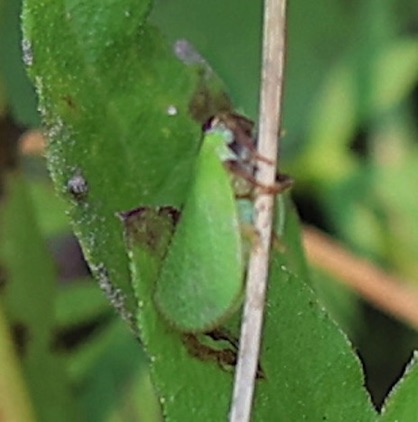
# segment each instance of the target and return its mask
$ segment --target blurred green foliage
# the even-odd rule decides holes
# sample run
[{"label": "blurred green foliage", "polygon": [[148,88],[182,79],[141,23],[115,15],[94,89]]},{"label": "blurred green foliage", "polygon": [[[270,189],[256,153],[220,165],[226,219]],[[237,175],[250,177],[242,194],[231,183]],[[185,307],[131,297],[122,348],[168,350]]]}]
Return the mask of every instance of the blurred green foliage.
[{"label": "blurred green foliage", "polygon": [[23,66],[21,50],[21,35],[20,24],[21,0],[12,1],[6,0],[2,0],[0,4],[0,72],[1,76],[0,83],[0,93],[4,93],[0,100],[0,104],[4,101],[18,123],[33,127],[40,124],[40,120],[37,111],[35,92]]},{"label": "blurred green foliage", "polygon": [[[408,279],[412,283],[417,283],[418,226],[416,222],[418,202],[415,192],[418,180],[418,9],[415,0],[325,0],[321,2],[300,0],[289,4],[288,51],[282,166],[297,180],[293,195],[304,219],[326,230],[347,243],[353,250]],[[69,407],[87,421],[156,420],[159,409],[151,389],[143,355],[125,326],[116,320],[110,307],[89,279],[75,280],[65,285],[52,282],[58,278],[50,258],[41,258],[34,252],[46,254],[46,242],[59,233],[70,233],[63,205],[54,194],[48,179],[30,170],[29,160],[44,166],[42,159],[23,157],[19,173],[13,188],[25,203],[16,206],[10,217],[21,219],[21,244],[13,247],[25,255],[12,253],[14,259],[24,259],[15,267],[26,266],[29,272],[23,276],[28,284],[16,299],[19,306],[33,309],[35,315],[31,324],[44,327],[38,341],[54,343],[56,356],[45,345],[34,371],[49,372],[48,365],[60,368],[44,384],[76,392],[68,395]],[[224,81],[237,108],[252,117],[257,115],[259,74],[261,3],[245,0],[198,2],[191,0],[156,0],[151,20],[160,26],[169,40],[189,39]],[[355,295],[337,286],[330,277],[314,272],[315,283],[324,303],[359,348],[367,369],[373,367],[377,375],[365,372],[369,385],[374,385],[373,377],[379,378],[380,385],[372,390],[374,401],[379,404],[389,388],[400,374],[418,340],[415,333],[392,323],[393,329],[385,330],[388,324],[383,318],[364,320],[365,308]],[[33,91],[25,74],[21,57],[19,20],[20,2],[16,0],[0,0],[0,120],[10,115],[17,126],[36,127],[39,123]],[[417,373],[412,371],[392,397],[383,420],[393,420],[391,414],[414,397]],[[39,278],[49,283],[41,297],[27,289]],[[35,408],[51,398],[46,387],[37,392]],[[37,387],[32,383],[30,363],[23,368],[28,391]],[[5,179],[2,175],[0,206],[3,219],[8,198],[4,196]],[[379,332],[379,352],[371,343],[370,332]],[[0,131],[0,144],[9,143],[8,132]],[[403,414],[403,421],[415,421],[417,417]],[[5,227],[1,227],[0,240],[4,245]],[[35,304],[39,311],[47,321],[38,320]],[[7,297],[0,304],[7,310]],[[0,273],[0,280],[6,278],[11,275]],[[12,327],[14,317],[7,315]]]}]

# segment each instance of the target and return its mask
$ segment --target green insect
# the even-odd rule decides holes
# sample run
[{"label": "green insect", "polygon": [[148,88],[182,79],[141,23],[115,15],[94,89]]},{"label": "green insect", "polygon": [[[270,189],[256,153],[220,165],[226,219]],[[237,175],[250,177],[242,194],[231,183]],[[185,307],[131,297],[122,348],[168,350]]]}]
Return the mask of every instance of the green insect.
[{"label": "green insect", "polygon": [[258,161],[265,159],[257,154],[252,132],[254,124],[244,117],[229,112],[213,117],[204,127],[204,136],[201,148],[197,158],[190,190],[162,262],[155,288],[154,296],[155,304],[165,320],[181,331],[190,333],[207,332],[221,325],[240,305],[242,300],[245,270],[249,247],[255,235],[252,229],[252,199],[255,186],[274,192],[282,191],[291,181],[283,177],[273,187],[263,187],[258,184],[254,175]]}]

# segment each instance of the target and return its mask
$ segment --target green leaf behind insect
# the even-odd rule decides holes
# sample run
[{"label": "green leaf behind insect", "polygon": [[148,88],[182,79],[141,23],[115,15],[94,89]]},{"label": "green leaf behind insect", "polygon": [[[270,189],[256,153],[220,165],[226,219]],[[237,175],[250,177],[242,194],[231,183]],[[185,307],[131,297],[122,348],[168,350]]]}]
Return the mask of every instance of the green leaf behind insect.
[{"label": "green leaf behind insect", "polygon": [[146,22],[151,1],[123,0],[54,1],[54,7],[46,0],[25,0],[23,13],[24,41],[26,48],[26,62],[38,92],[43,121],[48,133],[49,143],[47,153],[49,167],[56,187],[66,200],[72,222],[94,274],[116,308],[130,321],[136,310],[136,301],[133,295],[127,259],[119,224],[114,217],[115,212],[133,208],[139,204],[166,204],[181,205],[187,190],[189,176],[201,136],[200,120],[217,108],[218,100],[226,107],[226,97],[213,95],[205,88],[213,79],[213,75],[206,75],[199,65],[187,66],[178,60],[158,31]]},{"label": "green leaf behind insect", "polygon": [[[159,392],[161,401],[167,420],[221,420],[225,418],[229,392],[232,385],[232,374],[217,369],[216,358],[224,352],[220,351],[217,355],[210,352],[204,346],[200,346],[194,336],[182,334],[166,322],[157,308],[153,299],[156,281],[160,270],[161,260],[165,254],[174,228],[176,213],[168,208],[157,209],[142,209],[125,216],[125,232],[127,244],[130,251],[132,275],[136,293],[139,299],[138,327],[144,347],[150,359],[150,366],[154,384]],[[159,227],[160,238],[157,243],[155,237],[154,227]],[[201,356],[202,361],[196,356]]]},{"label": "green leaf behind insect", "polygon": [[[280,420],[374,421],[376,416],[364,387],[360,366],[345,337],[317,302],[314,293],[303,281],[288,270],[287,254],[276,251],[272,264],[267,303],[267,312],[263,340],[263,347],[259,365],[254,412],[254,421]],[[125,234],[130,253],[132,275],[140,305],[138,317],[139,331],[150,361],[151,372],[167,421],[194,420],[218,421],[227,419],[229,409],[234,368],[237,356],[238,326],[219,327],[213,332],[199,335],[182,333],[176,330],[163,318],[152,299],[161,261],[165,254],[173,231],[175,220],[168,208],[159,210],[143,209],[125,216]],[[300,241],[282,236],[283,250]],[[154,227],[162,227],[160,241],[156,242]],[[296,231],[284,229],[288,236],[297,236]]]}]

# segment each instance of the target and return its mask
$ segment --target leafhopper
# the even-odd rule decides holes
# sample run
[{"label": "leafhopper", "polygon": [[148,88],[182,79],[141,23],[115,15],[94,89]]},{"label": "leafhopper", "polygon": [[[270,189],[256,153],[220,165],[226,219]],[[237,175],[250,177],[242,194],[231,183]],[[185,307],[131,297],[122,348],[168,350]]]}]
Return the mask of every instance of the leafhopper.
[{"label": "leafhopper", "polygon": [[289,178],[280,176],[275,186],[267,187],[259,185],[255,178],[257,162],[261,160],[268,161],[257,154],[253,133],[253,123],[246,118],[237,114],[225,113],[213,117],[204,126],[204,137],[196,163],[192,186],[162,266],[155,292],[156,305],[164,317],[179,329],[186,332],[205,332],[217,327],[237,309],[241,303],[249,242],[256,237],[256,232],[252,237],[252,203],[254,188],[264,189],[273,193],[281,191],[291,183]]}]

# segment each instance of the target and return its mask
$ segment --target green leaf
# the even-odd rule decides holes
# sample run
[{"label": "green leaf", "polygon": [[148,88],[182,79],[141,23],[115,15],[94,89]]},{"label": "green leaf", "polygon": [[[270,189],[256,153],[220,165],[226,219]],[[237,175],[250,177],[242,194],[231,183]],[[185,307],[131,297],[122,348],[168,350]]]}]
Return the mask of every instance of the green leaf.
[{"label": "green leaf", "polygon": [[55,305],[55,325],[61,328],[79,325],[101,317],[110,313],[112,309],[104,297],[97,288],[92,279],[83,279],[79,281],[72,280],[68,285],[62,286],[59,290]]},{"label": "green leaf", "polygon": [[[373,206],[383,212],[386,218],[381,224],[387,231],[388,237],[385,243],[381,242],[377,244],[386,252],[386,257],[402,276],[416,283],[416,275],[418,268],[416,253],[418,245],[418,227],[416,227],[416,201],[408,186],[411,180],[416,180],[418,176],[418,170],[416,164],[418,157],[418,150],[414,144],[399,148],[398,157],[393,153],[393,160],[389,163],[380,163],[368,169],[373,176],[374,190],[376,205]],[[392,136],[389,134],[387,148],[393,148]],[[371,197],[363,207],[371,208]],[[397,189],[390,189],[389,183]]]},{"label": "green leaf", "polygon": [[[305,180],[310,180],[314,179],[326,186],[344,180],[348,177],[357,174],[359,170],[359,163],[355,160],[355,156],[349,152],[349,144],[352,140],[359,125],[364,124],[372,118],[380,121],[384,115],[394,110],[406,97],[411,91],[418,78],[416,70],[418,63],[418,41],[414,38],[402,38],[388,44],[367,56],[367,65],[365,70],[356,62],[357,56],[351,52],[345,56],[341,62],[332,67],[311,112],[307,141],[303,152],[294,165],[294,173]],[[363,107],[358,106],[364,102]],[[322,153],[327,150],[327,154]]]},{"label": "green leaf", "polygon": [[17,420],[23,422],[36,422],[35,413],[26,388],[22,375],[18,357],[14,346],[12,336],[1,305],[0,303],[0,361],[2,365],[2,375],[0,378],[0,407],[2,419],[6,421],[10,421]]},{"label": "green leaf", "polygon": [[[258,405],[259,421],[268,420],[270,415],[275,414],[275,420],[349,421],[375,421],[375,413],[363,384],[364,382],[360,364],[345,336],[327,314],[318,302],[314,292],[300,279],[286,269],[287,265],[285,256],[276,254],[272,263],[270,276],[266,318],[263,336],[263,349],[260,362],[267,378],[259,382],[259,391],[256,401],[256,412]],[[264,404],[263,392],[268,397],[273,396],[270,411]]]},{"label": "green leaf", "polygon": [[[170,327],[161,316],[153,300],[155,284],[161,263],[173,231],[174,221],[172,210],[163,208],[157,211],[149,209],[142,209],[125,217],[126,239],[130,250],[132,275],[139,301],[138,326],[144,347],[149,357],[152,376],[168,420],[189,420],[198,418],[202,420],[221,420],[225,418],[229,392],[232,385],[231,373],[219,371],[216,365],[208,365],[192,357],[194,335],[189,337]],[[155,242],[155,227],[158,227],[159,241]]]},{"label": "green leaf", "polygon": [[299,276],[307,284],[311,285],[309,269],[306,260],[304,248],[302,241],[301,234],[302,226],[298,215],[294,205],[291,200],[290,194],[285,193],[278,196],[276,200],[273,241],[280,250],[284,247],[281,244],[281,239],[286,239],[286,258],[288,263],[288,267],[291,271]]},{"label": "green leaf", "polygon": [[72,401],[66,374],[51,346],[53,342],[54,304],[56,279],[52,261],[39,231],[25,183],[19,172],[17,171],[4,178],[5,187],[0,216],[0,258],[6,281],[3,287],[1,299],[11,328],[14,333],[28,388],[38,419],[46,422],[78,420],[77,412]]},{"label": "green leaf", "polygon": [[[262,3],[249,0],[212,0],[208,2],[198,2],[194,0],[155,0],[155,6],[151,15],[151,20],[159,25],[171,40],[187,39],[202,53],[226,84],[230,95],[237,109],[255,119],[258,111],[258,96],[261,64]],[[342,1],[324,0],[319,3],[308,0],[300,0],[291,4],[288,11],[288,33],[286,73],[286,92],[284,112],[284,126],[286,133],[284,145],[285,151],[292,148],[295,152],[300,152],[301,138],[305,136],[306,125],[300,117],[310,114],[317,97],[318,92],[330,66],[338,57],[353,45],[359,47],[359,38],[353,30],[353,21],[356,26],[360,14],[358,5],[354,5],[348,10]],[[309,78],[305,70],[309,68]]]},{"label": "green leaf", "polygon": [[[279,420],[292,420],[373,421],[376,416],[364,387],[360,365],[345,337],[317,302],[314,293],[304,282],[287,270],[286,255],[276,254],[272,265],[268,296],[267,311],[254,412],[254,421]],[[137,295],[140,301],[140,311],[138,315],[139,331],[146,351],[150,358],[151,373],[165,413],[166,420],[225,420],[228,414],[237,350],[238,326],[220,327],[215,332],[197,335],[180,333],[171,327],[161,316],[153,300],[155,286],[160,266],[173,231],[174,221],[168,209],[162,209],[157,213],[147,208],[129,215],[125,220],[127,242],[132,260],[131,267]],[[281,238],[285,247],[292,243],[297,243],[296,239]],[[160,240],[156,242],[154,227],[160,228]]]},{"label": "green leaf", "polygon": [[[0,6],[0,85],[4,85],[4,93],[6,97],[8,108],[16,121],[27,126],[39,126],[39,116],[37,110],[34,90],[25,71],[22,59],[20,26],[21,0],[1,0]],[[1,91],[0,98],[0,106],[3,101]]]},{"label": "green leaf", "polygon": [[77,387],[76,395],[83,412],[84,421],[104,421],[110,419],[110,415],[117,413],[124,415],[120,420],[142,420],[141,415],[137,408],[159,408],[151,394],[134,396],[130,391],[132,383],[147,376],[147,362],[146,357],[139,346],[137,341],[120,318],[115,318],[106,327],[95,334],[94,339],[84,344],[68,356],[68,362]]},{"label": "green leaf", "polygon": [[25,0],[23,12],[24,42],[26,46],[26,62],[38,92],[43,120],[48,132],[49,143],[47,154],[49,166],[56,187],[66,199],[74,229],[81,241],[84,252],[99,283],[117,309],[130,321],[136,312],[136,302],[131,288],[128,262],[118,221],[113,217],[116,212],[133,208],[140,204],[172,204],[178,207],[183,203],[193,161],[196,155],[201,134],[200,121],[221,107],[229,107],[228,102],[220,92],[219,83],[215,81],[213,91],[206,87],[214,79],[200,65],[185,65],[179,61],[156,29],[146,21],[151,2],[134,0],[56,1],[52,8],[49,1]]},{"label": "green leaf", "polygon": [[32,175],[28,181],[28,187],[36,214],[36,218],[43,234],[49,237],[69,232],[70,230],[68,218],[65,213],[65,204],[63,200],[57,196],[54,190],[50,179],[43,179],[37,178]]},{"label": "green leaf", "polygon": [[414,358],[407,368],[401,380],[395,386],[385,401],[379,421],[384,422],[391,422],[395,421],[406,422],[415,422],[418,418],[418,410],[416,402],[418,391],[418,367],[416,361],[417,356],[415,351]]},{"label": "green leaf", "polygon": [[211,132],[206,135],[196,163],[195,171],[192,177],[193,183],[162,267],[156,288],[155,297],[157,306],[166,319],[180,330],[190,332],[205,332],[216,326],[237,308],[242,291],[244,271],[243,254],[238,211],[234,192],[231,185],[231,178],[217,152],[225,146],[225,140],[222,133]]},{"label": "green leaf", "polygon": [[208,2],[197,2],[193,0],[178,0],[174,2],[165,0],[156,0],[151,16],[151,21],[156,23],[171,40],[185,39],[191,42],[203,55],[222,78],[226,85],[234,103],[238,109],[245,110],[245,114],[255,118],[257,114],[257,108],[258,92],[260,76],[262,3],[249,0],[230,0],[226,2],[222,0],[212,0]]}]

